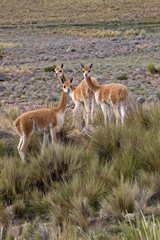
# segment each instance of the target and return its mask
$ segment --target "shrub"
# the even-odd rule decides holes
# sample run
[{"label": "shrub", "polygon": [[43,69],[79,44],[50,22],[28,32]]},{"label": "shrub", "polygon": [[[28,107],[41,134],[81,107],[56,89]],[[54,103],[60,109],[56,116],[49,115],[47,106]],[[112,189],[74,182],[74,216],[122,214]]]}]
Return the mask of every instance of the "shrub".
[{"label": "shrub", "polygon": [[128,78],[128,77],[126,73],[124,73],[120,75],[117,77],[117,80],[127,80]]},{"label": "shrub", "polygon": [[55,66],[51,66],[44,68],[44,71],[47,72],[54,72]]},{"label": "shrub", "polygon": [[8,143],[2,140],[0,140],[0,157],[2,157],[6,155],[10,156],[14,154],[14,148]]},{"label": "shrub", "polygon": [[153,63],[149,63],[147,66],[147,70],[152,74],[154,74],[158,73],[158,70]]}]

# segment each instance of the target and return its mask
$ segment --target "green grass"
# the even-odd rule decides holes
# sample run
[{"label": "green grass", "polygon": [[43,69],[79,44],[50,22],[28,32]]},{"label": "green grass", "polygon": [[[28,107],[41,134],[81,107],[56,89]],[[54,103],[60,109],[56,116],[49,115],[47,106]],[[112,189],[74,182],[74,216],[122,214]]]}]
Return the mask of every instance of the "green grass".
[{"label": "green grass", "polygon": [[158,73],[158,71],[156,67],[155,67],[153,63],[149,63],[147,66],[147,70],[152,74],[154,74]]},{"label": "green grass", "polygon": [[[160,216],[159,207],[160,190],[159,192],[160,157],[159,134],[160,108],[156,105],[148,110],[137,110],[129,113],[124,127],[115,126],[114,121],[110,126],[104,127],[103,117],[100,113],[95,116],[95,123],[98,129],[90,137],[86,137],[85,145],[67,141],[63,144],[64,137],[61,139],[62,143],[57,144],[54,149],[50,147],[34,149],[35,143],[31,141],[30,148],[32,150],[28,156],[28,161],[22,165],[18,156],[16,148],[16,136],[11,146],[13,149],[12,156],[5,150],[0,156],[0,220],[5,230],[6,240],[9,233],[11,217],[14,225],[19,224],[30,223],[35,227],[27,230],[28,239],[35,239],[42,234],[40,231],[44,223],[50,224],[46,228],[48,238],[53,239],[59,231],[62,239],[108,239],[115,240],[130,239],[130,236],[136,236],[148,234],[148,239],[158,239],[150,237],[153,229],[158,235],[158,221],[154,218]],[[126,213],[130,213],[138,217],[141,212],[146,216],[129,223],[124,222]],[[13,210],[12,214],[8,213],[6,208],[12,206]],[[10,117],[15,116],[16,111],[8,112]],[[2,149],[7,149],[7,143],[3,142]],[[68,130],[64,130],[64,135],[67,134]],[[148,229],[151,224],[152,230]],[[35,137],[39,139],[40,135]],[[41,222],[41,228],[38,222]]]}]

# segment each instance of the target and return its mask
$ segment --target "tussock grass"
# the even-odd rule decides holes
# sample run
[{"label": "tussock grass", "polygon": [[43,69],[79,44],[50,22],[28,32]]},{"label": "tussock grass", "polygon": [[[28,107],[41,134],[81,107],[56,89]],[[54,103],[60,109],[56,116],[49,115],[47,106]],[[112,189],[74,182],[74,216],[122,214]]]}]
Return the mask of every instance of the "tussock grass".
[{"label": "tussock grass", "polygon": [[124,240],[131,240],[140,239],[140,240],[144,239],[157,240],[159,239],[160,229],[160,224],[159,219],[157,219],[153,216],[146,218],[142,213],[141,216],[137,218],[135,223],[131,222],[127,225],[122,226],[123,235],[125,235],[121,238]]},{"label": "tussock grass", "polygon": [[147,66],[147,70],[152,74],[160,73],[160,67],[155,67],[155,65],[153,63],[149,63]]},{"label": "tussock grass", "polygon": [[[160,216],[159,205],[160,192],[159,189],[160,180],[159,173],[160,166],[159,162],[160,156],[160,132],[159,128],[160,116],[160,109],[158,104],[146,109],[137,109],[128,113],[124,126],[115,126],[114,117],[111,125],[104,126],[103,115],[97,110],[94,123],[97,129],[89,136],[85,137],[88,143],[87,147],[82,141],[81,145],[73,142],[64,141],[65,136],[70,129],[66,124],[63,131],[63,136],[54,147],[48,146],[42,146],[40,136],[35,136],[29,147],[32,150],[28,156],[28,160],[25,164],[21,164],[16,148],[15,142],[10,145],[13,149],[12,155],[3,150],[0,156],[0,196],[1,216],[0,220],[7,234],[10,225],[11,215],[6,212],[6,207],[13,207],[13,215],[12,220],[14,224],[21,224],[27,221],[33,224],[34,227],[28,232],[28,239],[35,239],[43,235],[40,229],[46,228],[48,239],[56,239],[57,234],[63,239],[128,239],[131,233],[135,234],[138,225],[143,234],[142,224],[143,218],[132,223],[123,223],[126,213],[132,214],[138,217],[141,211],[148,217],[145,220],[147,225],[150,220],[149,216],[153,214],[158,217]],[[2,128],[13,130],[12,122],[18,111],[16,110],[8,110],[6,115],[7,119],[6,125],[1,121]],[[0,141],[0,149],[5,149],[8,147],[6,140]],[[118,232],[109,231],[113,223]],[[70,122],[69,113],[65,120]],[[48,223],[47,228],[41,225]],[[121,221],[121,225],[126,227],[120,227],[119,221]],[[37,220],[43,224],[37,224]],[[36,141],[40,141],[38,145]],[[148,235],[148,227],[146,231]]]},{"label": "tussock grass", "polygon": [[[95,28],[93,28],[75,27],[72,27],[68,28],[60,28],[54,29],[54,30],[49,32],[49,34],[59,34],[73,36],[83,37],[88,36],[96,37],[100,38],[105,37],[105,38],[107,37],[112,38],[123,37],[127,38],[125,37],[138,36],[136,35],[140,36],[145,35],[145,31],[143,30],[132,30],[134,29],[124,31],[120,30],[101,29]],[[51,69],[46,69],[49,70]]]},{"label": "tussock grass", "polygon": [[11,43],[1,42],[0,43],[0,49],[9,49],[13,48],[18,47],[18,44],[13,43],[9,42]]}]

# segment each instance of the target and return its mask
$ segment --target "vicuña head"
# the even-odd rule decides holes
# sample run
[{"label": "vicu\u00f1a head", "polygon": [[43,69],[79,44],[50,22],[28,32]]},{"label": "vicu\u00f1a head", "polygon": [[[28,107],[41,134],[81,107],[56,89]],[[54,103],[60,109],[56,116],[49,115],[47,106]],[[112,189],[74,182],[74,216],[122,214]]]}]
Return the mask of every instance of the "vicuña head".
[{"label": "vicu\u00f1a head", "polygon": [[44,136],[43,140],[44,144],[46,139],[46,134],[48,133],[47,129],[51,130],[50,131],[51,138],[52,142],[52,146],[55,143],[56,139],[56,134],[62,129],[64,122],[64,112],[66,107],[67,101],[67,96],[70,91],[72,79],[70,82],[69,80],[64,82],[62,80],[63,86],[63,88],[61,100],[57,108],[47,108],[30,111],[26,112],[22,114],[15,120],[15,124],[16,130],[20,137],[20,140],[17,149],[18,149],[21,160],[24,161],[25,159],[25,155],[27,147],[28,144],[31,138],[31,137],[35,131],[40,130],[44,132]]},{"label": "vicu\u00f1a head", "polygon": [[91,63],[89,67],[85,66],[81,63],[81,66],[83,70],[83,74],[84,78],[86,78],[90,76],[90,71],[93,65],[93,63],[92,65]]},{"label": "vicu\u00f1a head", "polygon": [[72,80],[68,80],[66,77],[65,79],[60,77],[60,79],[63,85],[63,91],[66,93],[71,93],[72,88],[72,84],[73,78],[70,79]]},{"label": "vicu\u00f1a head", "polygon": [[62,66],[55,66],[54,71],[56,75],[58,78],[62,77],[64,73],[63,72],[63,64],[60,65]]},{"label": "vicu\u00f1a head", "polygon": [[113,111],[115,115],[117,124],[120,118],[122,124],[124,123],[124,119],[126,110],[128,95],[128,91],[126,87],[124,85],[116,83],[102,84],[102,85],[93,82],[90,76],[90,71],[92,67],[93,63],[88,67],[81,64],[82,69],[83,71],[83,75],[86,80],[88,86],[90,90],[94,93],[96,102],[99,106],[99,103],[103,112],[105,123],[107,123],[107,116],[110,123],[111,116],[111,112]]}]

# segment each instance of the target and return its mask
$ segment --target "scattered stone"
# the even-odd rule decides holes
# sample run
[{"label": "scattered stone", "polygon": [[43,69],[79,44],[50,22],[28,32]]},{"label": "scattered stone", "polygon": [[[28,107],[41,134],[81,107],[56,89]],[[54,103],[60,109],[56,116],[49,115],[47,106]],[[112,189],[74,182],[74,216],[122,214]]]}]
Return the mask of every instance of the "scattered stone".
[{"label": "scattered stone", "polygon": [[142,96],[141,96],[137,98],[137,102],[142,105],[145,101],[145,98]]},{"label": "scattered stone", "polygon": [[92,126],[93,125],[89,125],[85,127],[84,127],[82,131],[83,135],[90,136],[96,132],[96,127]]},{"label": "scattered stone", "polygon": [[0,86],[0,92],[4,92],[6,89],[6,87],[2,86]]},{"label": "scattered stone", "polygon": [[135,219],[136,215],[135,213],[127,213],[124,217],[125,221],[128,222]]},{"label": "scattered stone", "polygon": [[0,81],[5,81],[7,79],[5,74],[1,73],[0,74]]}]

